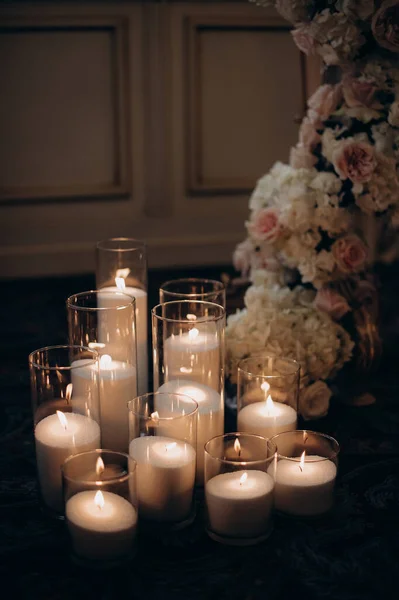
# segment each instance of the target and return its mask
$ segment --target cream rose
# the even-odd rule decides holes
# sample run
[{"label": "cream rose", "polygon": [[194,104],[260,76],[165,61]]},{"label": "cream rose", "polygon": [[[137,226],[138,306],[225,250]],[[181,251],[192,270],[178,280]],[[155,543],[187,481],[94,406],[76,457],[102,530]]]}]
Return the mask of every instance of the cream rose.
[{"label": "cream rose", "polygon": [[308,148],[301,144],[299,144],[291,149],[290,154],[290,166],[296,169],[309,169],[313,167],[317,162],[317,158]]},{"label": "cream rose", "polygon": [[342,89],[344,98],[346,103],[349,108],[360,107],[377,108],[381,108],[381,105],[376,98],[376,94],[379,89],[375,83],[370,81],[362,80],[358,78],[347,75],[343,79],[343,84]]},{"label": "cream rose", "polygon": [[317,309],[330,315],[335,320],[339,320],[351,310],[349,304],[343,296],[331,288],[322,288],[318,290],[315,300],[315,305]]},{"label": "cream rose", "polygon": [[365,266],[368,254],[366,246],[364,244],[356,234],[350,234],[336,240],[332,246],[332,253],[340,270],[345,273],[353,273],[361,271]]},{"label": "cream rose", "polygon": [[329,408],[329,404],[332,393],[330,389],[325,382],[318,380],[309,386],[303,389],[300,394],[299,407],[300,414],[307,420],[322,417],[326,415]]},{"label": "cream rose", "polygon": [[255,211],[252,215],[251,220],[247,225],[249,233],[257,240],[264,241],[273,242],[280,236],[281,230],[281,226],[279,220],[279,213],[277,209],[271,207]]},{"label": "cream rose", "polygon": [[307,114],[308,118],[316,127],[331,116],[331,115],[337,108],[342,99],[342,88],[341,84],[335,85],[324,84],[319,87],[310,98],[308,101],[308,112]]},{"label": "cream rose", "polygon": [[299,134],[299,142],[301,145],[309,150],[313,150],[321,141],[321,137],[317,131],[313,122],[307,117],[305,117],[302,122],[300,127]]},{"label": "cream rose", "polygon": [[251,265],[251,257],[254,251],[253,245],[250,239],[247,239],[239,244],[238,244],[233,254],[233,265],[235,269],[241,273],[244,277],[248,275]]},{"label": "cream rose", "polygon": [[355,183],[363,183],[370,180],[377,164],[373,147],[369,144],[365,142],[347,141],[343,141],[333,152],[332,160],[335,170],[343,180],[348,179]]},{"label": "cream rose", "polygon": [[291,33],[295,43],[299,49],[301,51],[308,55],[314,54],[315,50],[315,40],[311,33],[311,29],[309,25],[305,24],[295,28]]}]

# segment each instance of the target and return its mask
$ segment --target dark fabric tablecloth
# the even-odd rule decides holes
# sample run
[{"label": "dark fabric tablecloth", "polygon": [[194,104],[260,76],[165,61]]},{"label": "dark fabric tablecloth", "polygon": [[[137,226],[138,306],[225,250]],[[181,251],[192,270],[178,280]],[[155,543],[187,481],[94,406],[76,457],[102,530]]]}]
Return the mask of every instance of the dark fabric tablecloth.
[{"label": "dark fabric tablecloth", "polygon": [[[0,549],[1,597],[51,600],[162,599],[195,599],[240,600],[300,598],[315,600],[397,599],[399,595],[399,400],[396,372],[395,345],[398,337],[393,326],[390,330],[390,355],[384,360],[382,370],[372,383],[377,402],[371,406],[351,407],[333,399],[328,416],[320,420],[303,423],[306,428],[325,432],[334,436],[341,444],[336,500],[332,513],[320,519],[308,521],[275,516],[273,532],[268,540],[257,546],[239,548],[220,545],[208,538],[204,530],[202,496],[197,495],[197,516],[193,525],[181,532],[160,539],[140,534],[137,556],[126,565],[109,571],[89,570],[77,565],[71,560],[69,543],[64,522],[50,520],[42,510],[38,493],[27,358],[30,352],[41,346],[67,342],[65,300],[69,294],[94,288],[94,277],[82,277],[1,283],[0,307],[2,316],[1,337],[0,406]],[[165,279],[188,273],[154,273],[150,273],[150,304],[156,304],[159,284]],[[235,430],[235,410],[226,408],[226,432]],[[220,271],[204,270],[196,274],[218,277]]]}]

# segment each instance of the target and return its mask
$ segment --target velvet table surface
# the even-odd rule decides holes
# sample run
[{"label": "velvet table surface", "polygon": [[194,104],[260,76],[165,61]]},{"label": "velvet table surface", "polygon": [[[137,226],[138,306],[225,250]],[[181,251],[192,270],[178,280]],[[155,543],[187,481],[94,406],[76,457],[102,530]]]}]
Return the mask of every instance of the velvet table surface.
[{"label": "velvet table surface", "polygon": [[[2,282],[0,302],[2,317],[0,395],[0,549],[1,597],[51,600],[164,599],[272,600],[289,599],[325,600],[395,599],[399,596],[399,395],[395,350],[398,337],[395,332],[396,323],[391,328],[391,348],[373,385],[377,400],[373,405],[359,407],[349,406],[334,397],[327,417],[303,424],[307,428],[328,433],[339,441],[341,448],[335,506],[331,514],[320,519],[308,521],[275,516],[272,535],[260,545],[242,548],[224,546],[212,541],[205,533],[203,519],[203,498],[197,494],[197,515],[193,524],[183,531],[162,539],[140,535],[137,556],[125,566],[105,571],[89,570],[75,564],[71,557],[65,524],[61,521],[53,521],[42,511],[38,493],[27,354],[39,347],[67,342],[65,300],[70,294],[94,288],[94,277],[83,277],[10,282]],[[168,278],[191,275],[219,278],[220,270],[150,273],[149,301],[156,305],[158,285]],[[234,432],[236,418],[234,406],[227,404],[225,430]],[[393,293],[392,305],[398,296]]]}]

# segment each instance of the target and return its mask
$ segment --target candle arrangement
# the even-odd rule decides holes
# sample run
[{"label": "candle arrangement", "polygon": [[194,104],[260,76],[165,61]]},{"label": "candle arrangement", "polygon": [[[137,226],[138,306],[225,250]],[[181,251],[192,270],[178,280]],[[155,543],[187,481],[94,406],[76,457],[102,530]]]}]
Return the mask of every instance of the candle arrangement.
[{"label": "candle arrangement", "polygon": [[161,534],[186,527],[195,519],[195,485],[204,487],[207,534],[217,542],[233,545],[249,545],[265,541],[272,528],[274,507],[281,513],[299,517],[322,516],[333,507],[339,445],[332,437],[313,432],[297,430],[300,366],[296,361],[259,354],[239,362],[237,376],[237,433],[224,433],[224,377],[225,287],[221,282],[191,278],[165,282],[160,289],[160,303],[152,309],[152,333],[154,393],[148,393],[147,350],[147,273],[145,244],[128,238],[117,238],[97,243],[97,290],[74,294],[67,299],[69,345],[44,347],[29,354],[38,480],[43,503],[50,513],[66,520],[75,559],[87,565],[99,567],[116,564],[134,555],[138,526],[143,524],[143,531]]}]

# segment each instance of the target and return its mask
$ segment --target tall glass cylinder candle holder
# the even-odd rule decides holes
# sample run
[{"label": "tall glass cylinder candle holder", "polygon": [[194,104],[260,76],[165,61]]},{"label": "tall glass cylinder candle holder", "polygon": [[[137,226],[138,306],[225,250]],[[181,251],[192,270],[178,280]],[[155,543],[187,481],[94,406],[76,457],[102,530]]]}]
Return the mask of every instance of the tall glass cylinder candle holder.
[{"label": "tall glass cylinder candle holder", "polygon": [[278,434],[271,439],[277,450],[277,460],[268,470],[275,480],[275,506],[278,511],[288,515],[304,517],[315,517],[325,514],[332,508],[334,501],[334,493],[338,464],[339,444],[335,439],[325,434],[304,430],[298,430]]},{"label": "tall glass cylinder candle holder", "polygon": [[98,242],[96,248],[96,288],[102,291],[103,305],[112,304],[112,292],[123,292],[135,298],[137,338],[138,388],[139,395],[148,392],[148,325],[147,292],[147,253],[146,244],[140,240],[122,237],[109,239]]},{"label": "tall glass cylinder candle holder", "polygon": [[193,493],[196,468],[196,437],[198,404],[191,398],[180,394],[168,393],[153,393],[134,398],[129,404],[129,429],[130,435],[129,454],[137,463],[137,478],[140,519],[144,520],[148,525],[155,524],[156,528],[174,529],[183,527],[191,522],[194,517]]},{"label": "tall glass cylinder candle holder", "polygon": [[179,300],[157,305],[152,311],[153,358],[154,368],[154,391],[183,394],[193,398],[198,404],[197,451],[197,484],[202,486],[204,466],[204,445],[211,438],[224,432],[224,352],[225,310],[221,305],[200,301]]},{"label": "tall glass cylinder candle holder", "polygon": [[261,436],[245,433],[229,433],[209,440],[205,446],[205,497],[207,516],[207,531],[210,537],[219,542],[232,545],[250,545],[263,541],[271,533],[274,490],[274,478],[267,472],[275,461],[276,451],[275,445]]},{"label": "tall glass cylinder candle holder", "polygon": [[239,362],[237,378],[237,430],[260,435],[269,438],[283,431],[296,430],[297,424],[300,372],[300,364],[294,360],[282,358],[277,358],[262,354],[254,355]]},{"label": "tall glass cylinder candle holder", "polygon": [[[84,292],[70,296],[67,301],[69,336],[70,343],[83,344],[96,349],[100,355],[99,366],[102,447],[115,451],[128,452],[128,415],[127,404],[129,400],[137,395],[137,365],[135,315],[135,299],[123,293],[112,293],[114,305],[104,304],[102,290]],[[91,367],[87,364],[84,368],[88,382],[91,377]]]},{"label": "tall glass cylinder candle holder", "polygon": [[35,350],[29,356],[29,362],[37,467],[40,492],[45,507],[54,515],[62,518],[64,505],[62,491],[61,466],[70,455],[101,446],[99,394],[99,357],[97,352],[89,348],[75,345],[49,346]]},{"label": "tall glass cylinder candle holder", "polygon": [[226,309],[226,290],[225,286],[221,281],[208,279],[196,278],[181,278],[179,279],[167,281],[162,284],[159,290],[159,302],[163,303],[176,300],[206,301],[221,305]]},{"label": "tall glass cylinder candle holder", "polygon": [[126,454],[107,450],[98,449],[75,455],[66,460],[62,468],[65,503],[65,515],[73,550],[72,555],[77,562],[96,568],[110,567],[134,556],[138,518],[136,480],[136,462]]}]

